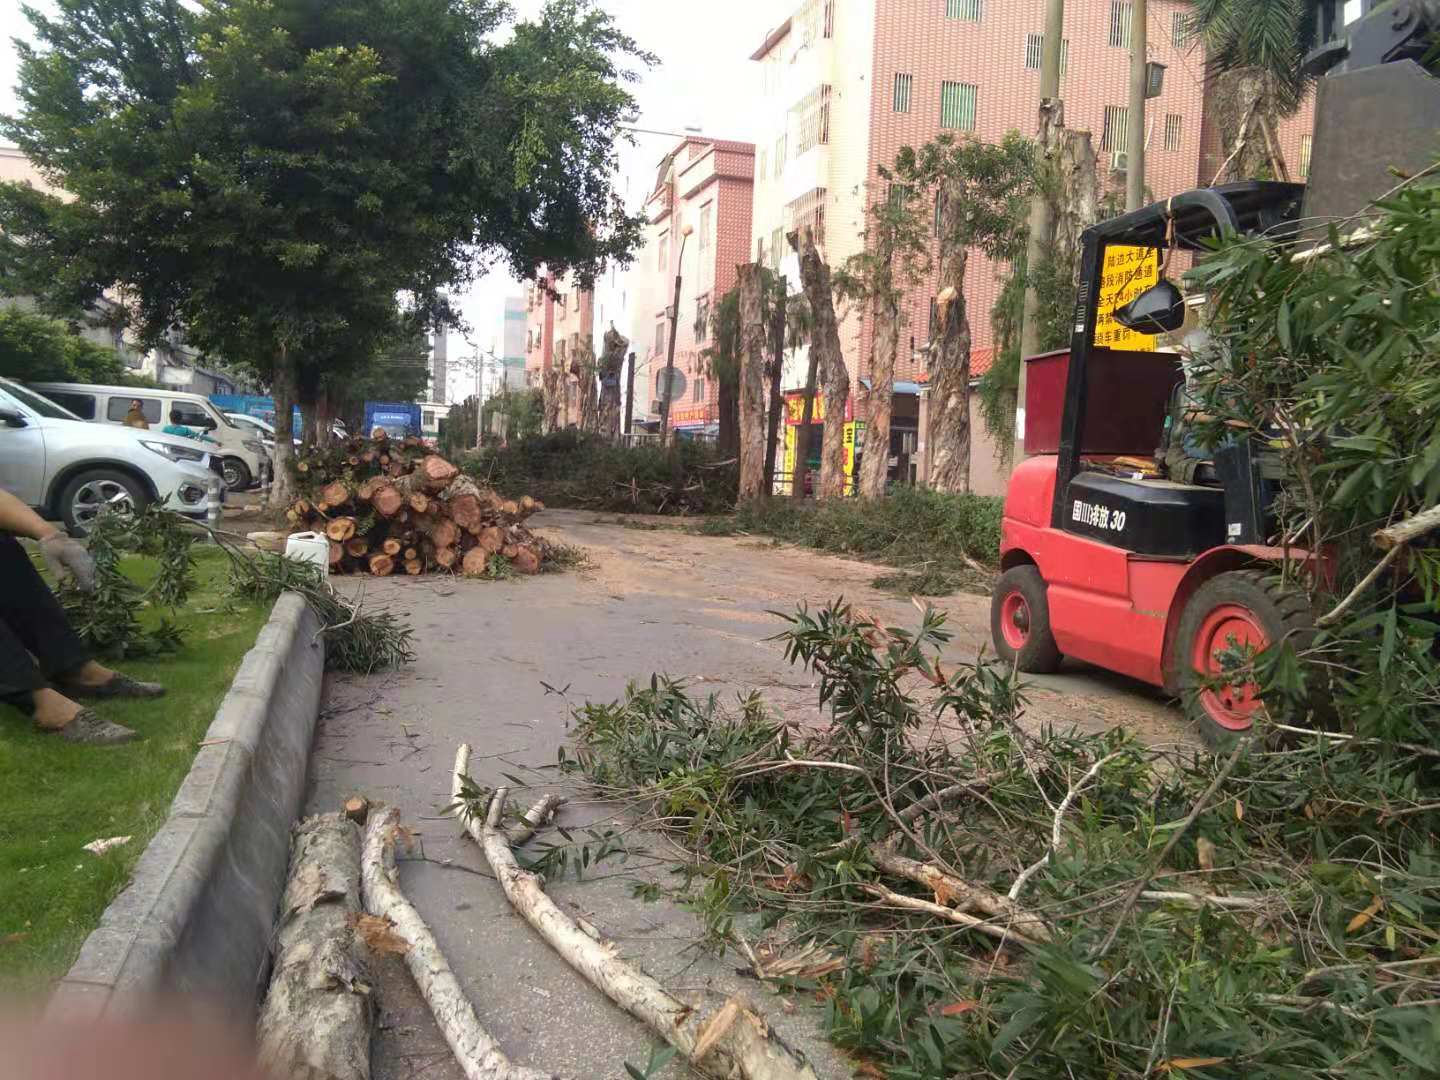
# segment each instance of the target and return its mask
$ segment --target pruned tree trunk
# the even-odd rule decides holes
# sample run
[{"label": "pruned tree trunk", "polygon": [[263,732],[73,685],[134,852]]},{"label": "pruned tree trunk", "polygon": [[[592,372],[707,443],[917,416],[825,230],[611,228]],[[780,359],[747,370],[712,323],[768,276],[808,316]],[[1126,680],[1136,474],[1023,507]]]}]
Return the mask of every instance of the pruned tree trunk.
[{"label": "pruned tree trunk", "polygon": [[766,422],[764,477],[764,497],[769,498],[774,492],[775,471],[780,420],[782,411],[782,381],[786,328],[787,296],[787,280],[782,274],[778,280],[769,332],[770,336],[771,358],[766,371],[769,385]]},{"label": "pruned tree trunk", "polygon": [[285,506],[294,500],[295,492],[291,468],[294,457],[293,411],[298,392],[297,366],[288,344],[281,343],[278,348],[272,379],[272,395],[276,406],[275,419],[274,478],[271,495],[274,506]]},{"label": "pruned tree trunk", "polygon": [[390,807],[371,812],[366,829],[361,872],[366,910],[373,916],[386,920],[404,946],[404,960],[467,1080],[555,1080],[551,1074],[513,1065],[480,1024],[459,983],[428,927],[399,889],[394,847],[400,817],[398,808]]},{"label": "pruned tree trunk", "polygon": [[1053,257],[1063,265],[1072,267],[1078,273],[1081,234],[1099,219],[1099,182],[1090,132],[1061,126],[1056,129],[1059,141],[1055,159],[1057,197],[1054,213]]},{"label": "pruned tree trunk", "polygon": [[[930,398],[929,409],[930,485],[937,490],[947,492],[968,492],[971,444],[970,385],[971,328],[967,317],[964,280],[969,251],[965,246],[942,241],[937,299],[939,340],[932,348],[929,361]],[[961,198],[945,198],[943,212],[947,217],[961,206]],[[942,238],[957,234],[956,223],[944,221],[941,230]]]},{"label": "pruned tree trunk", "polygon": [[717,429],[716,451],[722,459],[738,458],[740,447],[740,411],[738,378],[727,378],[715,375],[717,394]]},{"label": "pruned tree trunk", "polygon": [[789,242],[799,256],[802,284],[812,313],[813,325],[810,344],[822,380],[825,409],[820,481],[817,492],[819,498],[843,496],[845,490],[844,437],[845,412],[850,390],[849,378],[841,347],[831,285],[830,269],[821,256],[811,227],[806,226],[802,231],[789,234]]},{"label": "pruned tree trunk", "polygon": [[355,822],[338,812],[303,819],[293,831],[288,879],[281,903],[271,983],[260,1012],[257,1030],[260,1066],[279,1080],[370,1080],[370,1045],[374,1018],[367,950],[355,935],[354,922],[361,909],[361,832]]},{"label": "pruned tree trunk", "polygon": [[890,288],[885,296],[877,297],[874,307],[873,349],[871,371],[871,388],[867,396],[866,427],[856,493],[868,497],[884,496],[888,472],[894,377],[900,330],[899,296]]},{"label": "pruned tree trunk", "polygon": [[765,432],[764,388],[765,348],[766,333],[762,311],[762,286],[761,269],[756,263],[737,265],[740,328],[739,385],[739,499],[745,501],[761,497],[764,488]]},{"label": "pruned tree trunk", "polygon": [[598,428],[598,406],[596,386],[596,364],[591,337],[572,334],[571,339],[571,352],[570,373],[575,377],[578,391],[577,398],[578,426],[583,433],[594,433]]},{"label": "pruned tree trunk", "polygon": [[602,355],[599,364],[600,395],[599,402],[599,434],[608,441],[618,443],[621,429],[621,391],[620,378],[629,342],[612,327],[604,334]]},{"label": "pruned tree trunk", "polygon": [[765,1020],[737,995],[716,1010],[708,1013],[678,1000],[651,977],[622,960],[613,945],[597,940],[585,932],[546,895],[540,877],[519,867],[501,823],[506,792],[503,787],[496,792],[483,827],[471,817],[466,820],[467,831],[480,843],[490,866],[512,906],[574,968],[624,1010],[641,1021],[678,1050],[694,1068],[711,1077],[733,1080],[817,1080],[804,1057],[781,1042]]},{"label": "pruned tree trunk", "polygon": [[563,394],[565,389],[563,373],[553,364],[544,368],[542,374],[542,425],[544,434],[550,434],[561,429],[560,420]]},{"label": "pruned tree trunk", "polygon": [[818,375],[818,353],[811,347],[807,355],[807,373],[803,401],[801,422],[795,435],[795,461],[791,483],[791,496],[799,499],[805,495],[805,485],[808,474],[811,442],[811,429],[814,417],[814,407]]}]

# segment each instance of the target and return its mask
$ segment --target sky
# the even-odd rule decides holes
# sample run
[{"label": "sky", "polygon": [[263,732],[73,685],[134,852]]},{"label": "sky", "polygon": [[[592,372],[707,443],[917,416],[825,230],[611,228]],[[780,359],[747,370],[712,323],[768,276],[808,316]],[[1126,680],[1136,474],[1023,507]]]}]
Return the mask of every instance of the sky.
[{"label": "sky", "polygon": [[[634,132],[634,144],[622,148],[618,184],[632,210],[637,209],[654,178],[656,165],[688,125],[698,125],[704,134],[720,138],[747,139],[754,114],[757,81],[748,57],[794,4],[764,0],[728,0],[720,5],[677,3],[672,0],[600,0],[620,26],[644,48],[662,59],[631,88],[639,104],[636,127],[677,134],[668,136]],[[458,299],[469,335],[452,332],[449,347],[452,370],[457,359],[470,355],[472,346],[500,351],[504,298],[522,294],[522,285],[502,271],[489,273]],[[21,13],[21,0],[0,1],[0,113],[13,113],[17,104],[12,85],[16,68],[12,37],[29,38],[29,25]],[[452,396],[469,394],[474,374],[455,369],[450,379]],[[511,0],[520,17],[532,16],[542,8],[541,0]],[[33,7],[54,11],[50,0],[29,0]]]}]

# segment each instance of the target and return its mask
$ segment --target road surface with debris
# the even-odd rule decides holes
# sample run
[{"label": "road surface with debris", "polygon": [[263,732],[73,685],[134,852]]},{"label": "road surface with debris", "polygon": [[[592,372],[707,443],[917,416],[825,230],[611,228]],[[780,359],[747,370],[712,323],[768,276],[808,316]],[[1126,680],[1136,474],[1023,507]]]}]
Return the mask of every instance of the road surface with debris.
[{"label": "road surface with debris", "polygon": [[[579,572],[495,582],[436,577],[335,579],[346,592],[406,614],[414,626],[418,661],[398,672],[330,678],[315,747],[307,813],[333,809],[352,793],[398,805],[419,836],[415,856],[402,864],[402,886],[427,920],[486,1026],[514,1061],[573,1078],[626,1077],[625,1062],[643,1070],[654,1040],[567,967],[511,910],[476,848],[446,816],[453,751],[462,740],[474,746],[473,777],[481,785],[525,783],[541,789],[561,783],[554,767],[573,703],[618,698],[627,683],[660,672],[685,679],[696,692],[760,691],[771,705],[802,722],[820,723],[811,676],[787,664],[773,635],[784,625],[772,612],[823,604],[842,596],[888,625],[915,626],[920,615],[910,601],[870,586],[885,569],[747,537],[714,538],[603,523],[592,512],[548,511],[532,520],[540,534],[587,550],[592,564]],[[848,1063],[820,1037],[815,1002],[786,998],[737,973],[738,960],[704,952],[700,919],[674,901],[647,902],[634,894],[638,881],[678,886],[671,855],[652,839],[626,833],[631,851],[623,865],[613,858],[581,881],[550,882],[549,891],[565,909],[582,916],[673,991],[713,1007],[740,989],[772,1019],[781,1035],[807,1052],[820,1077],[849,1077]],[[1096,730],[1123,723],[1153,742],[1194,742],[1194,734],[1161,694],[1115,675],[1079,668],[1032,681],[1027,722]],[[374,1066],[376,1080],[459,1077],[459,1072],[405,971],[392,957],[381,978],[381,1021]],[[950,657],[971,659],[989,644],[989,597],[963,594],[929,601],[949,614]],[[576,839],[627,828],[621,807],[572,801],[559,818]],[[655,1076],[683,1076],[673,1064]]]}]

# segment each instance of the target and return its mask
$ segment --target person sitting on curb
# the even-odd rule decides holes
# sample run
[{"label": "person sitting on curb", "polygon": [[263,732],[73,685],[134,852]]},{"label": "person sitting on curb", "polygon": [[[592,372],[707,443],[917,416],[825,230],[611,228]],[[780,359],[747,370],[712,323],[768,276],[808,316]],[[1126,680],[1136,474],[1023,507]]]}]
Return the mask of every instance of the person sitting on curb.
[{"label": "person sitting on curb", "polygon": [[95,565],[84,546],[41,518],[13,494],[0,489],[0,613],[0,699],[32,715],[37,727],[72,742],[112,746],[138,738],[136,731],[102,718],[73,698],[153,698],[164,694],[163,686],[136,680],[98,664],[68,622],[62,608],[16,537],[35,539],[46,561],[56,576],[72,575],[78,588],[88,591],[95,587]]}]

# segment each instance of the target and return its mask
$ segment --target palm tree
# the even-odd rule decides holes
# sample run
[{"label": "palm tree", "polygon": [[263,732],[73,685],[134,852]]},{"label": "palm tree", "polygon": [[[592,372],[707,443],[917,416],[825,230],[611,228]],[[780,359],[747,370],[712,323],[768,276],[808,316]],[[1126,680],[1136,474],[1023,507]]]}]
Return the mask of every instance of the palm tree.
[{"label": "palm tree", "polygon": [[1338,0],[1195,0],[1189,23],[1198,45],[1202,43],[1215,81],[1214,91],[1227,157],[1216,180],[1254,178],[1268,171],[1273,179],[1288,179],[1288,171],[1275,134],[1275,121],[1295,114],[1309,91],[1313,80],[1303,71],[1303,57],[1316,44],[1322,23],[1332,24]]}]

